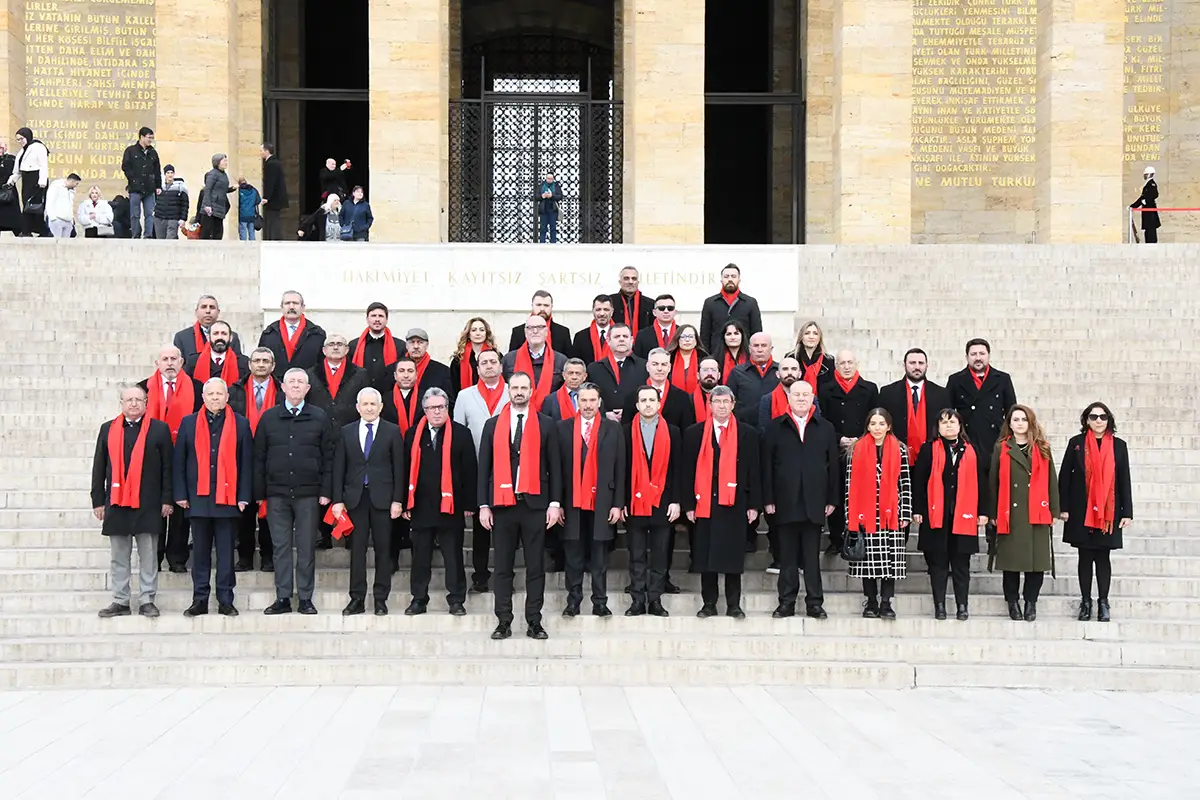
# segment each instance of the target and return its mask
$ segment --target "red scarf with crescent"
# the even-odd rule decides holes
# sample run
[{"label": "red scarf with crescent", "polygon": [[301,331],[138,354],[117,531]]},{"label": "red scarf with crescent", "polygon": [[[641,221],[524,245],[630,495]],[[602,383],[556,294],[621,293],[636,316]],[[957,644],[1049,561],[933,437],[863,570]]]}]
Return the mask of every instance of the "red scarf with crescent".
[{"label": "red scarf with crescent", "polygon": [[493,506],[512,506],[516,504],[516,494],[537,495],[541,493],[540,456],[540,426],[537,412],[530,407],[526,414],[519,457],[519,479],[514,490],[510,456],[511,447],[512,405],[506,405],[498,415],[493,438]]},{"label": "red scarf with crescent", "polygon": [[899,484],[901,461],[900,442],[890,434],[883,441],[882,475],[877,478],[877,444],[871,435],[862,436],[855,445],[851,457],[851,476],[849,490],[849,523],[852,530],[863,530],[870,533],[899,530]]},{"label": "red scarf with crescent", "polygon": [[601,418],[598,414],[591,422],[587,445],[587,454],[581,465],[582,447],[582,426],[584,421],[581,415],[575,415],[574,424],[572,472],[573,482],[572,503],[574,507],[583,510],[594,511],[598,479],[598,440]]},{"label": "red scarf with crescent", "polygon": [[599,327],[594,319],[590,326],[590,337],[594,356],[593,360],[600,360],[608,357],[610,353],[607,336],[602,347],[600,340]]},{"label": "red scarf with crescent", "polygon": [[652,457],[648,463],[644,445],[641,441],[640,418],[633,421],[632,442],[633,453],[632,462],[630,512],[633,517],[648,517],[660,505],[670,460],[670,438],[667,423],[660,417],[655,430]]},{"label": "red scarf with crescent", "polygon": [[[236,418],[230,413],[223,411],[224,421],[218,445],[215,501],[216,505],[236,506],[238,477],[237,454]],[[211,463],[210,459],[211,437],[207,410],[202,408],[196,415],[195,440],[195,448],[197,467],[197,481],[196,492],[197,496],[208,496],[212,493],[211,480]]]},{"label": "red scarf with crescent", "polygon": [[[725,428],[721,443],[717,479],[717,501],[719,506],[730,507],[735,505],[737,496],[738,421],[731,415]],[[714,423],[710,415],[704,424],[701,448],[698,456],[694,486],[697,518],[710,518],[712,511],[712,493],[713,479]]]},{"label": "red scarf with crescent", "polygon": [[578,412],[570,396],[570,389],[564,384],[556,393],[561,420],[569,420],[575,418]]},{"label": "red scarf with crescent", "polygon": [[295,349],[300,338],[306,327],[306,316],[302,315],[298,324],[294,335],[289,336],[289,330],[285,318],[281,317],[279,324],[279,329],[288,361],[290,363],[294,356]]},{"label": "red scarf with crescent", "polygon": [[[383,354],[385,366],[395,364],[399,357],[394,339],[389,328],[385,327],[383,334]],[[365,349],[366,343],[370,335],[370,330],[368,326],[361,334],[357,342],[352,362],[360,368],[364,366]],[[297,336],[300,330],[298,327]],[[289,360],[291,355],[289,350]]]},{"label": "red scarf with crescent", "polygon": [[1116,474],[1113,435],[1106,432],[1099,440],[1089,432],[1085,437],[1085,478],[1087,489],[1087,509],[1084,522],[1086,527],[1097,529],[1106,534],[1112,534],[1115,517],[1115,482]]},{"label": "red scarf with crescent", "polygon": [[848,379],[844,378],[839,372],[835,372],[834,375],[836,381],[843,391],[847,395],[852,391],[859,381],[860,377],[860,373],[856,370],[853,376]]},{"label": "red scarf with crescent", "polygon": [[909,397],[906,402],[907,410],[907,439],[906,443],[910,452],[916,453],[927,438],[926,393],[927,385],[922,383],[919,392],[918,406],[914,409],[911,399],[911,387],[906,381],[905,386],[909,391]]},{"label": "red scarf with crescent", "polygon": [[686,352],[679,350],[675,354],[670,380],[676,387],[688,393],[693,392],[697,387],[699,382],[698,375],[698,365],[699,359],[695,350]]},{"label": "red scarf with crescent", "polygon": [[146,441],[151,418],[143,416],[140,429],[131,454],[130,464],[126,465],[124,454],[124,433],[125,419],[123,415],[119,415],[111,422],[107,438],[107,450],[110,466],[110,505],[136,509],[140,509],[140,485],[142,476]]},{"label": "red scarf with crescent", "polygon": [[417,404],[419,393],[417,384],[412,388],[406,405],[401,389],[398,385],[393,385],[393,403],[397,411],[398,425],[401,430],[402,434],[406,434],[412,424],[412,420],[417,416]]},{"label": "red scarf with crescent", "polygon": [[173,443],[176,438],[183,417],[195,412],[195,393],[192,379],[183,372],[176,375],[174,393],[169,400],[165,397],[163,384],[164,378],[158,370],[147,380],[148,393],[147,416],[166,422],[170,429]]},{"label": "red scarf with crescent", "polygon": [[[200,352],[198,359],[193,370],[193,377],[202,384],[211,377],[212,360],[211,347],[207,342]],[[229,387],[237,383],[239,376],[236,356],[228,351],[224,353],[220,377]]]},{"label": "red scarf with crescent", "polygon": [[489,415],[494,415],[503,395],[505,388],[505,382],[501,376],[494,388],[489,389],[481,378],[476,385],[477,389],[485,403],[488,409]]},{"label": "red scarf with crescent", "polygon": [[771,391],[771,419],[775,419],[791,412],[787,391],[781,382]]},{"label": "red scarf with crescent", "polygon": [[[951,529],[952,534],[978,536],[976,512],[978,508],[978,465],[975,450],[969,442],[964,442],[964,448],[958,460],[958,476],[955,500],[955,516]],[[927,487],[929,527],[934,530],[942,530],[944,523],[945,505],[943,475],[947,460],[946,449],[940,438],[932,443],[932,469]]]},{"label": "red scarf with crescent", "polygon": [[[1049,525],[1053,523],[1049,501],[1049,470],[1047,458],[1043,455],[1036,445],[1031,445],[1029,449],[1031,468],[1029,487],[1029,524],[1034,525]],[[999,471],[999,485],[996,526],[998,534],[1009,534],[1011,530],[1011,459],[1009,440],[1004,440],[1001,447]]]},{"label": "red scarf with crescent", "polygon": [[276,385],[274,379],[268,378],[264,392],[263,406],[258,407],[255,401],[254,382],[253,378],[247,378],[245,385],[247,400],[246,404],[247,416],[251,428],[252,434],[256,432],[257,426],[265,410],[274,407],[276,403]]},{"label": "red scarf with crescent", "polygon": [[338,370],[333,370],[327,358],[323,362],[324,372],[328,388],[331,398],[336,398],[341,382],[346,372],[345,361],[338,365]]},{"label": "red scarf with crescent", "polygon": [[[440,486],[441,499],[439,509],[442,514],[455,514],[455,508],[451,467],[452,423],[448,420],[441,430],[443,440],[441,445],[442,455]],[[410,453],[410,475],[407,507],[410,511],[415,506],[415,492],[420,473],[421,451],[421,439],[427,424],[427,419],[423,417],[418,423]]]},{"label": "red scarf with crescent", "polygon": [[[550,395],[554,377],[555,367],[555,360],[554,353],[548,339],[543,353],[541,374],[536,381],[530,404],[534,412],[539,411],[545,399]],[[514,372],[524,372],[533,378],[535,374],[533,362],[528,341],[517,350],[514,363]]]}]

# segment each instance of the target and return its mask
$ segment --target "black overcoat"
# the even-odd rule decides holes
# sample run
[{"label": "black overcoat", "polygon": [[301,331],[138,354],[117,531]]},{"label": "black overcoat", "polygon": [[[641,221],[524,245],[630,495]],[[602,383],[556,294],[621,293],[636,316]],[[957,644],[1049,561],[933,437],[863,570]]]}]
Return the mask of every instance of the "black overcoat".
[{"label": "black overcoat", "polygon": [[[756,427],[737,421],[737,498],[734,506],[720,506],[717,500],[721,448],[713,441],[713,476],[710,490],[712,494],[710,518],[696,518],[693,538],[693,558],[691,571],[736,574],[744,573],[747,514],[748,509],[761,509],[761,494],[759,436]],[[686,486],[683,511],[694,511],[697,504],[695,485],[697,465],[706,425],[697,424],[688,429],[684,437],[684,462],[686,466]]]},{"label": "black overcoat", "polygon": [[447,515],[440,511],[444,433],[439,435],[436,449],[432,447],[428,424],[422,432],[420,473],[414,475],[410,456],[416,428],[411,429],[405,437],[405,450],[409,480],[416,488],[413,507],[409,508],[405,498],[406,510],[411,512],[411,523],[412,528],[453,527],[459,530],[465,529],[464,512],[476,513],[477,509],[478,476],[476,451],[470,429],[463,425],[448,420],[447,425],[452,427],[450,461],[452,489],[454,497],[454,515]]},{"label": "black overcoat", "polygon": [[820,386],[818,392],[821,415],[831,423],[838,436],[855,439],[861,437],[866,431],[867,415],[871,409],[879,406],[879,392],[876,384],[860,377],[849,393],[845,392],[835,378],[826,382]]},{"label": "black overcoat", "polygon": [[[951,459],[948,442],[940,437],[925,443],[917,454],[911,477],[912,489],[912,513],[922,515],[917,545],[927,558],[941,562],[954,555],[974,554],[979,552],[979,535],[953,534],[952,527],[957,511],[957,494],[960,477],[961,456],[957,462]],[[930,526],[929,487],[933,462],[934,447],[942,447],[947,453],[942,477],[943,507],[942,527],[935,529]],[[985,514],[990,504],[987,493],[991,490],[987,482],[988,459],[983,457],[976,451],[976,475],[961,475],[962,479],[975,481],[977,485],[977,507],[971,511],[978,517]]]},{"label": "black overcoat", "polygon": [[[597,416],[598,425],[597,485],[592,540],[611,541],[614,537],[614,527],[607,522],[610,508],[623,508],[625,504],[625,472],[626,466],[625,439],[620,424]],[[580,537],[582,511],[574,506],[574,420],[561,420],[556,423],[563,477],[564,539],[577,541]],[[581,448],[581,459],[586,459],[586,448]]]},{"label": "black overcoat", "polygon": [[336,399],[331,395],[327,381],[324,360],[316,367],[308,370],[310,388],[305,400],[324,410],[330,418],[331,425],[337,430],[359,419],[357,408],[357,396],[360,390],[369,386],[369,377],[366,369],[355,366],[347,358],[338,369],[345,371],[341,378]]},{"label": "black overcoat", "polygon": [[261,333],[258,346],[271,349],[275,356],[275,367],[274,374],[277,379],[282,380],[287,370],[294,367],[307,370],[320,364],[323,358],[323,351],[326,335],[325,330],[310,319],[306,319],[304,329],[299,332],[292,359],[288,359],[280,329],[281,322],[277,320],[268,325]]},{"label": "black overcoat", "polygon": [[1087,507],[1087,490],[1084,446],[1088,432],[1076,435],[1070,439],[1060,465],[1059,484],[1059,494],[1063,509],[1069,514],[1063,530],[1063,541],[1076,547],[1107,549],[1123,549],[1123,532],[1119,525],[1121,518],[1133,519],[1131,480],[1127,445],[1124,440],[1114,437],[1113,446],[1116,474],[1115,487],[1114,526],[1111,534],[1105,534],[1098,529],[1086,527],[1084,523]]},{"label": "black overcoat", "polygon": [[838,437],[830,422],[814,416],[805,425],[805,439],[801,441],[796,424],[789,414],[771,420],[762,435],[762,500],[764,505],[775,504],[774,520],[776,525],[804,522],[821,525],[826,519],[825,506],[839,506],[840,472]]},{"label": "black overcoat", "polygon": [[994,368],[990,369],[980,388],[976,388],[971,371],[968,367],[949,376],[947,388],[953,407],[957,409],[965,422],[967,436],[975,446],[978,453],[992,454],[1008,409],[1018,402],[1010,375]]},{"label": "black overcoat", "polygon": [[210,493],[204,496],[197,494],[198,475],[196,429],[198,414],[208,414],[204,408],[182,420],[174,448],[173,475],[174,501],[186,501],[190,504],[185,514],[190,518],[239,518],[241,513],[236,505],[217,505],[216,500],[218,449],[224,426],[232,420],[236,427],[237,501],[249,504],[253,501],[253,440],[248,420],[227,407],[220,417],[209,425],[210,442],[201,444],[210,450]]},{"label": "black overcoat", "polygon": [[588,381],[594,383],[600,389],[602,401],[605,409],[612,410],[623,409],[628,395],[647,382],[648,376],[644,360],[630,354],[621,365],[619,381],[613,371],[611,362],[607,359],[592,362],[588,367]]},{"label": "black overcoat", "polygon": [[108,434],[112,421],[105,422],[99,429],[93,463],[91,490],[92,507],[106,507],[101,532],[105,535],[129,535],[143,533],[159,533],[162,524],[161,507],[173,504],[172,464],[173,452],[170,430],[166,423],[144,416],[139,423],[125,428],[124,449],[126,464],[130,464],[134,447],[142,424],[150,424],[145,445],[140,490],[140,509],[110,506],[111,464],[108,457]]}]

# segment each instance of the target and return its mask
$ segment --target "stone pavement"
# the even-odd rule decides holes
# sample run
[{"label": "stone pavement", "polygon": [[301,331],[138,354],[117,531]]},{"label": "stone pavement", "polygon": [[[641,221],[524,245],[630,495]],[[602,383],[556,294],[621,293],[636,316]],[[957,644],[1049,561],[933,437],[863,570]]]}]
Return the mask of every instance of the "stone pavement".
[{"label": "stone pavement", "polygon": [[528,800],[780,798],[878,800],[1129,798],[1148,800],[1194,796],[1200,777],[1200,695],[957,689],[874,691],[789,687],[695,688],[505,687],[406,686],[402,687],[274,687],[0,692],[0,798],[149,800],[153,798],[404,800],[474,796]]}]

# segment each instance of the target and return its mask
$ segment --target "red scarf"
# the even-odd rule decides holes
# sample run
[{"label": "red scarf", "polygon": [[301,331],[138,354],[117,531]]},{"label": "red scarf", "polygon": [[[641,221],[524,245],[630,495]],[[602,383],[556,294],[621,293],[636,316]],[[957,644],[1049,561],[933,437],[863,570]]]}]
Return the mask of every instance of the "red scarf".
[{"label": "red scarf", "polygon": [[[332,537],[339,540],[353,532],[354,527],[348,512],[344,512],[340,517],[334,517],[331,504],[323,518],[326,525],[330,525],[332,529],[331,533]],[[265,513],[260,512],[259,517],[265,517]],[[266,504],[264,500],[261,506],[265,509]]]},{"label": "red scarf", "polygon": [[[865,435],[855,444],[851,459],[851,476],[849,490],[849,523],[852,530],[861,529],[874,534],[877,530],[894,531],[899,530],[899,483],[901,460],[899,441],[892,435],[886,436],[883,443],[882,476],[877,480],[877,446],[873,437]],[[879,521],[878,526],[876,521],[877,509]]]},{"label": "red scarf", "polygon": [[701,387],[697,386],[692,393],[692,398],[696,420],[699,424],[709,419],[709,396]]},{"label": "red scarf", "polygon": [[685,356],[684,351],[680,350],[675,355],[670,380],[677,388],[689,393],[693,392],[698,386],[698,364],[699,358],[694,350]]},{"label": "red scarf", "polygon": [[[638,330],[640,318],[640,307],[641,291],[634,293],[632,313],[630,307],[628,298],[622,293],[621,297],[624,309],[625,323],[630,327],[632,335],[636,337]],[[597,354],[597,361],[601,357]]]},{"label": "red scarf", "polygon": [[[475,382],[477,373],[477,356],[474,352],[473,345],[468,344],[463,354],[460,358],[459,370],[460,374],[459,386],[464,388]],[[490,346],[484,343],[480,352],[491,350]]]},{"label": "red scarf", "polygon": [[[441,430],[443,436],[440,492],[441,496],[440,512],[444,514],[455,514],[451,463],[452,428],[454,424],[448,420]],[[410,475],[407,508],[411,511],[415,504],[415,491],[420,472],[421,452],[421,439],[428,421],[423,417],[417,425],[410,453]]]},{"label": "red scarf", "polygon": [[[383,359],[385,365],[393,365],[399,358],[395,342],[389,328],[385,327],[383,334]],[[361,334],[357,342],[352,362],[360,368],[364,366],[365,348],[370,332],[369,326]],[[297,336],[298,338],[301,328],[297,328]],[[289,361],[292,355],[289,349]]]},{"label": "red scarf", "polygon": [[727,379],[730,373],[739,365],[745,363],[749,359],[745,348],[742,347],[736,360],[732,358],[728,350],[725,350],[722,372],[722,377]]},{"label": "red scarf", "polygon": [[[616,384],[619,386],[621,381],[621,376],[620,367],[614,354],[610,350],[607,357],[613,372]],[[626,356],[627,360],[630,356]]]},{"label": "red scarf", "polygon": [[740,287],[731,293],[727,293],[723,288],[721,292],[721,296],[728,306],[731,308],[740,296]]},{"label": "red scarf", "polygon": [[[215,503],[218,505],[237,506],[237,485],[238,479],[237,456],[236,419],[231,413],[222,412],[225,416],[218,446]],[[200,496],[211,496],[210,477],[210,460],[211,438],[206,409],[202,408],[196,415],[195,446],[197,469],[197,479],[196,494]]]},{"label": "red scarf", "polygon": [[1115,517],[1115,460],[1113,438],[1112,434],[1106,432],[1099,440],[1089,431],[1085,436],[1085,477],[1087,489],[1087,508],[1084,521],[1086,527],[1097,529],[1106,534],[1112,534]]},{"label": "red scarf", "polygon": [[[541,374],[537,379],[530,405],[533,412],[538,412],[546,398],[550,395],[554,378],[555,366],[554,354],[548,339],[543,354],[543,362]],[[535,372],[528,341],[517,350],[514,363],[514,372],[525,372],[533,379]]]},{"label": "red scarf", "polygon": [[814,363],[806,365],[804,362],[805,356],[805,350],[801,347],[797,352],[797,356],[803,371],[802,379],[809,383],[815,393],[817,390],[817,385],[821,369],[824,362],[824,354],[822,350],[815,351],[814,356]]},{"label": "red scarf", "polygon": [[666,348],[677,331],[677,323],[673,321],[670,323],[669,332],[664,342],[663,332],[661,323],[656,320],[654,327],[659,348]]},{"label": "red scarf", "polygon": [[143,415],[140,429],[132,451],[130,464],[126,466],[124,456],[124,431],[125,419],[123,415],[118,415],[110,425],[107,440],[107,449],[110,466],[110,505],[136,509],[140,509],[140,487],[143,469],[146,440],[151,418]]},{"label": "red scarf", "polygon": [[977,391],[981,390],[983,385],[990,373],[990,364],[985,370],[982,376],[977,375],[973,370],[969,370]]},{"label": "red scarf", "polygon": [[416,381],[414,385],[414,392],[419,392],[426,369],[431,361],[430,355],[426,352],[419,360],[415,362],[416,370]]},{"label": "red scarf", "polygon": [[254,381],[252,377],[248,377],[245,383],[247,417],[253,434],[256,432],[257,426],[262,415],[266,410],[273,407],[276,403],[276,387],[274,379],[268,378],[262,407],[258,408],[255,403]]},{"label": "red scarf", "polygon": [[754,364],[754,366],[758,372],[761,378],[765,379],[766,373],[774,365],[773,358],[769,358],[765,364],[761,365]]},{"label": "red scarf", "polygon": [[670,438],[666,422],[660,417],[655,431],[652,457],[652,463],[648,464],[644,445],[641,441],[640,416],[634,420],[632,429],[633,447],[630,511],[633,517],[649,517],[660,504],[665,485],[670,458]]},{"label": "red scarf", "polygon": [[[660,404],[665,404],[668,393],[671,387],[670,381],[664,382],[664,384],[659,397]],[[648,377],[645,384],[647,386],[653,386],[652,379]]]},{"label": "red scarf", "polygon": [[557,392],[558,403],[560,414],[560,419],[565,420],[569,420],[575,418],[578,412],[573,403],[570,396],[570,389],[564,384]]},{"label": "red scarf", "polygon": [[515,493],[537,495],[541,493],[540,469],[540,427],[537,412],[530,407],[526,414],[519,457],[520,477],[515,492],[510,459],[511,442],[512,406],[507,404],[498,415],[493,438],[493,506],[512,506],[516,504]]},{"label": "red scarf", "polygon": [[479,393],[486,405],[490,415],[494,415],[503,395],[505,388],[505,383],[502,377],[500,377],[494,389],[489,389],[481,378],[476,385]]},{"label": "red scarf", "polygon": [[[1031,463],[1031,471],[1029,487],[1029,524],[1034,525],[1049,525],[1053,523],[1049,502],[1049,472],[1047,459],[1035,445],[1031,444],[1029,451]],[[1009,534],[1011,530],[1010,518],[1011,506],[1011,459],[1009,441],[1002,441],[999,470],[999,485],[996,526],[998,534]]]},{"label": "red scarf", "polygon": [[288,332],[288,327],[285,318],[281,317],[280,322],[280,334],[283,341],[285,351],[289,364],[293,358],[296,346],[300,338],[306,327],[306,316],[302,315],[296,329],[294,336],[289,337]]},{"label": "red scarf", "polygon": [[397,411],[397,423],[401,430],[402,434],[406,434],[412,424],[412,420],[417,416],[417,401],[419,393],[418,388],[415,384],[410,393],[407,406],[406,405],[399,384],[393,386],[393,402]]},{"label": "red scarf", "polygon": [[[952,534],[978,536],[976,512],[978,508],[978,474],[977,457],[973,447],[969,442],[964,442],[964,449],[959,458],[957,486],[955,500],[955,516],[951,529]],[[929,507],[929,527],[934,530],[942,529],[944,522],[945,505],[943,475],[947,460],[945,448],[940,438],[932,442],[932,468],[927,488]]]},{"label": "red scarf", "polygon": [[[717,483],[717,500],[719,506],[730,507],[736,504],[737,489],[738,422],[732,414],[725,428],[721,444]],[[695,513],[698,518],[711,518],[711,510],[713,477],[714,423],[711,417],[705,421],[701,447],[697,461],[694,488],[697,503]]]},{"label": "red scarf", "polygon": [[184,417],[194,412],[195,406],[195,397],[192,379],[184,373],[179,373],[175,379],[175,390],[168,406],[164,393],[163,378],[158,370],[147,380],[148,394],[147,416],[166,422],[171,430],[172,443],[176,439],[181,422]]},{"label": "red scarf", "polygon": [[907,445],[910,452],[916,453],[927,439],[927,427],[926,402],[927,384],[923,382],[920,389],[918,405],[914,410],[911,399],[911,388],[906,380],[903,386],[910,391],[906,400],[907,414]]},{"label": "red scarf", "polygon": [[[210,344],[206,343],[201,351],[193,371],[193,377],[203,385],[211,376],[212,357]],[[239,376],[236,355],[232,354],[227,350],[224,356],[220,377],[226,383],[227,387],[232,386],[237,383]]]},{"label": "red scarf", "polygon": [[847,396],[857,384],[860,378],[860,373],[856,370],[853,376],[849,379],[843,378],[840,372],[835,372],[834,376],[838,384]]},{"label": "red scarf", "polygon": [[587,457],[581,465],[582,443],[582,429],[583,419],[581,415],[576,415],[574,421],[572,473],[573,481],[572,503],[575,508],[594,512],[598,480],[598,434],[602,418],[598,415],[592,419],[587,445],[588,449]]},{"label": "red scarf", "polygon": [[786,414],[790,414],[790,406],[787,391],[781,382],[771,391],[771,419],[776,419]]},{"label": "red scarf", "polygon": [[594,319],[590,327],[590,337],[594,356],[593,360],[600,360],[609,356],[610,353],[607,336],[602,347],[600,343],[599,329],[597,324]]},{"label": "red scarf", "polygon": [[324,359],[324,371],[330,396],[335,399],[341,383],[346,371],[345,360],[336,371],[332,370],[327,359]]},{"label": "red scarf", "polygon": [[207,338],[199,321],[195,321],[193,329],[196,352],[202,352],[208,342]]}]

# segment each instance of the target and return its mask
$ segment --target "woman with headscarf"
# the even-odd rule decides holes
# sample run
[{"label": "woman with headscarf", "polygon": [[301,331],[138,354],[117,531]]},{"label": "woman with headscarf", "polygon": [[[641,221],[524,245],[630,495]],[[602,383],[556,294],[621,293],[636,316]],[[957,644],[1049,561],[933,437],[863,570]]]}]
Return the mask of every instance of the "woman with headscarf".
[{"label": "woman with headscarf", "polygon": [[203,205],[199,218],[201,229],[201,240],[221,240],[224,236],[224,220],[230,209],[229,194],[237,190],[237,185],[231,185],[227,172],[228,160],[226,154],[218,153],[212,156],[212,169],[205,175]]},{"label": "woman with headscarf", "polygon": [[332,193],[326,198],[324,203],[313,213],[303,218],[297,233],[300,239],[315,241],[338,242],[342,241],[342,229],[341,216],[342,204],[339,195]]},{"label": "woman with headscarf", "polygon": [[15,155],[8,151],[6,138],[0,137],[0,186],[5,187],[0,194],[9,193],[9,200],[0,197],[0,233],[7,231],[15,236],[21,233],[21,208],[20,201],[15,185],[10,186],[10,178],[17,173]]},{"label": "woman with headscarf", "polygon": [[22,127],[16,132],[16,141],[20,148],[16,156],[16,167],[8,179],[9,185],[20,186],[21,218],[21,236],[49,236],[45,220],[46,191],[49,184],[49,162],[48,149],[45,144],[35,138],[30,128]]}]

